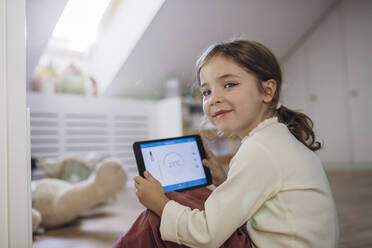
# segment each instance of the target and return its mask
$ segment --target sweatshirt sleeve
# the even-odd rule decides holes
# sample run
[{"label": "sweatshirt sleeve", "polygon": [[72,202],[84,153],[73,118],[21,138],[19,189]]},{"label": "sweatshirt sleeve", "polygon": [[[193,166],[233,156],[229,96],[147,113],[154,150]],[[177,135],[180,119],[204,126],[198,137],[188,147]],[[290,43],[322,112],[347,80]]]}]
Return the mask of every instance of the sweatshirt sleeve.
[{"label": "sweatshirt sleeve", "polygon": [[230,169],[226,181],[217,187],[208,198],[205,203],[205,210],[193,210],[174,201],[169,201],[164,208],[161,219],[160,230],[162,239],[186,245],[190,247],[219,247],[241,226],[250,219],[266,200],[273,196],[278,190],[281,182],[279,174],[265,147],[253,140],[250,140],[243,143],[241,147],[230,163]]}]

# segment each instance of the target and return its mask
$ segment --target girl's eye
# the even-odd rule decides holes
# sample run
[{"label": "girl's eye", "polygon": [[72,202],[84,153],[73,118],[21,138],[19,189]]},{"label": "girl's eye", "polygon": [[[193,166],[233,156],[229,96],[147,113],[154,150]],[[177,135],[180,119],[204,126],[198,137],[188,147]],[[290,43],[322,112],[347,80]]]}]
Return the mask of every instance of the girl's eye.
[{"label": "girl's eye", "polygon": [[210,95],[211,91],[209,90],[205,90],[201,91],[201,92],[203,96],[207,96]]},{"label": "girl's eye", "polygon": [[229,82],[225,84],[225,88],[231,88],[237,85],[238,84],[231,82]]}]

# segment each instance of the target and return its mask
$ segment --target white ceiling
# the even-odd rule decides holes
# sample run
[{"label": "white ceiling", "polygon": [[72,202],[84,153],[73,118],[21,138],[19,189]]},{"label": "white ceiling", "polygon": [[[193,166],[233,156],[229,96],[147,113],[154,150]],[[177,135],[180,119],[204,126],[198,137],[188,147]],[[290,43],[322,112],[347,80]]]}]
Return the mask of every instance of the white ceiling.
[{"label": "white ceiling", "polygon": [[[106,91],[104,95],[115,96],[123,96],[153,98],[160,98],[163,94],[162,83],[171,77],[177,77],[184,85],[191,84],[194,79],[193,70],[196,59],[205,48],[212,43],[227,40],[238,37],[260,41],[269,47],[282,62],[305,34],[318,23],[319,19],[326,15],[338,0],[202,0],[167,0],[163,5]],[[27,0],[35,5],[41,3],[49,5],[47,9],[39,7],[38,11],[46,11],[51,14],[54,6],[59,9],[58,0],[53,1],[48,0]],[[45,33],[39,35],[36,31],[28,41],[28,48],[33,49],[38,46],[30,43],[42,43],[45,39]],[[48,23],[33,21],[31,31],[43,29]],[[28,22],[44,13],[30,13],[27,7]],[[30,51],[27,56],[32,56],[28,61],[35,61],[40,54]],[[27,66],[31,68],[33,64],[28,62]],[[56,21],[51,17],[51,23]],[[117,51],[119,57],[120,51]]]}]

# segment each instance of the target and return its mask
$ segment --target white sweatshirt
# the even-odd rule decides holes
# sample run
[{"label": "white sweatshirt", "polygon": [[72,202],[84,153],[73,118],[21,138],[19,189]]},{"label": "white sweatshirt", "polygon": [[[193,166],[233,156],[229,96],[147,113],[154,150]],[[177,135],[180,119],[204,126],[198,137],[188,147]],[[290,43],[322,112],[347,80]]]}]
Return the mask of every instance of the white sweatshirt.
[{"label": "white sweatshirt", "polygon": [[289,131],[285,125],[281,123],[275,117],[266,120],[260,124],[243,139],[241,147],[231,161],[226,181],[217,187],[205,201],[205,211],[193,210],[174,201],[168,201],[162,213],[160,229],[162,239],[193,247],[219,247],[231,236],[234,231],[247,222],[247,230],[251,238],[258,247],[268,248],[273,247],[277,248],[286,247],[300,248],[305,247],[327,248],[338,247],[338,240],[339,236],[337,214],[329,184],[321,163],[317,155],[296,139]]}]

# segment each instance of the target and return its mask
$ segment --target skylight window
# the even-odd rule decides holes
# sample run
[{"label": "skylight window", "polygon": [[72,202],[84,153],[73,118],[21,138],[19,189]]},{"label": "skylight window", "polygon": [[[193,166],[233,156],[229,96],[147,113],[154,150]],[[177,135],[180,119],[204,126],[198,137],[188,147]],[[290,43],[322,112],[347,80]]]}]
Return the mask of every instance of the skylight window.
[{"label": "skylight window", "polygon": [[54,66],[59,79],[65,72],[65,69],[72,65],[77,67],[86,77],[93,78],[97,83],[99,92],[104,92],[107,87],[115,78],[139,40],[165,1],[166,0],[69,0],[60,17],[52,34],[36,69],[37,73],[50,64]]},{"label": "skylight window", "polygon": [[82,53],[88,51],[97,39],[99,24],[111,0],[69,0],[53,32],[51,41],[54,47],[64,50],[68,50]]}]

